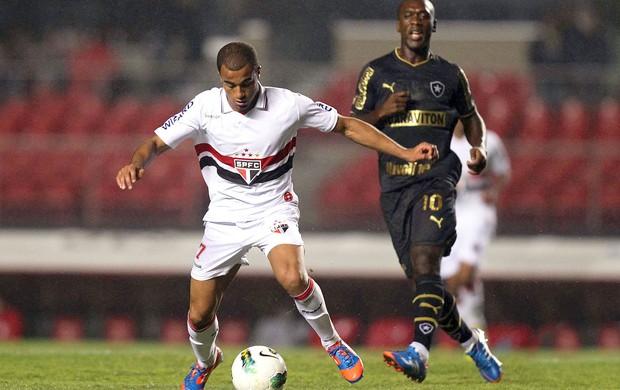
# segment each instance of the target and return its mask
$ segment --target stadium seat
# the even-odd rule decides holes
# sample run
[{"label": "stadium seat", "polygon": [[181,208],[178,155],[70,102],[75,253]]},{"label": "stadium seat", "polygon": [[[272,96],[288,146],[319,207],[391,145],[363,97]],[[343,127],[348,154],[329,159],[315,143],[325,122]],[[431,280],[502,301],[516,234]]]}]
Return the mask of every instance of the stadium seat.
[{"label": "stadium seat", "polygon": [[4,309],[0,309],[0,341],[17,340],[21,339],[23,337],[24,329],[23,316],[19,310],[6,306],[5,305]]},{"label": "stadium seat", "polygon": [[534,98],[528,101],[523,108],[521,122],[516,134],[517,138],[524,140],[543,140],[552,138],[557,135],[554,127],[555,119],[555,115],[554,111],[544,100]]},{"label": "stadium seat", "polygon": [[601,102],[596,111],[595,123],[596,129],[595,134],[597,139],[603,141],[620,141],[620,100],[608,98]]},{"label": "stadium seat", "polygon": [[537,342],[540,347],[547,348],[552,348],[558,350],[567,351],[581,348],[582,344],[581,336],[576,328],[565,322],[558,322],[556,323],[551,323],[543,325],[537,332]]},{"label": "stadium seat", "polygon": [[64,95],[49,87],[43,87],[38,88],[31,96],[28,103],[30,107],[36,107],[37,115],[29,115],[24,126],[24,131],[40,134],[41,133],[58,133],[61,129],[66,111],[67,107]]},{"label": "stadium seat", "polygon": [[82,318],[75,316],[59,316],[54,320],[52,338],[57,341],[78,341],[84,339],[85,333],[85,328],[84,321]]},{"label": "stadium seat", "polygon": [[0,134],[18,133],[22,131],[27,121],[28,117],[29,104],[26,98],[20,97],[14,97],[4,102],[0,107]]},{"label": "stadium seat", "polygon": [[502,349],[515,349],[528,348],[536,346],[536,339],[534,330],[530,325],[514,323],[499,323],[489,325],[487,332],[490,344],[493,348]]},{"label": "stadium seat", "polygon": [[169,98],[160,97],[145,105],[145,108],[139,122],[136,123],[134,129],[128,130],[140,134],[150,134],[159,127],[172,116],[182,111],[184,107],[183,104]]},{"label": "stadium seat", "polygon": [[135,322],[131,317],[123,315],[114,315],[106,318],[104,326],[104,332],[105,340],[111,342],[131,342],[135,340],[136,336],[136,326]]},{"label": "stadium seat", "polygon": [[497,96],[490,100],[487,105],[485,111],[481,113],[488,129],[492,129],[503,138],[507,138],[512,136],[513,128],[516,128],[515,123],[521,116],[520,112],[517,105],[513,104],[504,96]]},{"label": "stadium seat", "polygon": [[220,332],[218,336],[218,340],[221,344],[238,345],[243,345],[247,343],[250,329],[248,320],[239,318],[229,318],[223,319],[218,317]]},{"label": "stadium seat", "polygon": [[601,326],[597,334],[596,344],[598,348],[609,350],[620,350],[620,325],[617,323],[608,323]]},{"label": "stadium seat", "polygon": [[[143,179],[130,191],[122,191],[117,187],[115,179],[118,170],[129,161],[132,151],[126,150],[93,157],[93,171],[99,173],[88,184],[85,194],[85,220],[87,225],[95,227],[119,227],[126,226],[159,227],[172,225],[179,226],[194,226],[205,209],[198,202],[201,193],[206,193],[195,154],[192,150],[176,150],[162,157],[149,167]],[[177,149],[185,149],[183,145]]]},{"label": "stadium seat", "polygon": [[[361,321],[356,317],[334,317],[332,320],[336,329],[341,337],[350,345],[355,345],[361,337]],[[309,344],[313,346],[321,346],[321,341],[317,334],[311,329],[309,331]]]},{"label": "stadium seat", "polygon": [[413,324],[412,320],[406,317],[380,317],[370,323],[365,334],[364,342],[366,347],[389,348],[400,348],[405,347],[410,344],[413,338]]},{"label": "stadium seat", "polygon": [[375,152],[369,151],[363,151],[349,164],[344,166],[341,171],[347,173],[347,180],[343,180],[342,175],[340,171],[320,185],[317,194],[319,204],[321,204],[319,218],[324,226],[332,228],[358,228],[375,222],[383,224],[383,219],[379,203],[380,190],[378,176],[377,156]]},{"label": "stadium seat", "polygon": [[558,136],[565,140],[584,140],[590,137],[592,130],[592,124],[590,118],[590,114],[586,104],[576,99],[569,99],[562,102],[558,116]]},{"label": "stadium seat", "polygon": [[106,113],[107,108],[103,101],[98,97],[90,93],[86,93],[79,91],[70,91],[67,97],[67,108],[62,127],[62,131],[69,134],[97,134],[101,123]]},{"label": "stadium seat", "polygon": [[[102,120],[100,131],[102,135],[121,134],[135,134],[138,129],[136,128],[142,117],[146,104],[134,96],[126,96],[121,98],[120,98],[113,103]],[[149,133],[155,129],[149,129]]]},{"label": "stadium seat", "polygon": [[183,343],[187,343],[189,335],[187,329],[187,323],[185,318],[181,318],[179,319],[167,319],[163,320],[161,327],[160,340],[164,343],[168,344]]}]

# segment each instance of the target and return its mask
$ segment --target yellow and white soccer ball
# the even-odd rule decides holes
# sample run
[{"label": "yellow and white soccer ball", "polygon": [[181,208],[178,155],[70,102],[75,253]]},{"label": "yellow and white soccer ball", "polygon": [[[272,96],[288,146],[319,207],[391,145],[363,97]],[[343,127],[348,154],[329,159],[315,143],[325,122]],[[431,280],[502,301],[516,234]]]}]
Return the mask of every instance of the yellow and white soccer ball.
[{"label": "yellow and white soccer ball", "polygon": [[232,364],[232,379],[233,385],[236,390],[280,390],[284,388],[287,378],[287,370],[286,365],[281,355],[275,349],[265,346],[251,346],[240,352],[235,358]]}]

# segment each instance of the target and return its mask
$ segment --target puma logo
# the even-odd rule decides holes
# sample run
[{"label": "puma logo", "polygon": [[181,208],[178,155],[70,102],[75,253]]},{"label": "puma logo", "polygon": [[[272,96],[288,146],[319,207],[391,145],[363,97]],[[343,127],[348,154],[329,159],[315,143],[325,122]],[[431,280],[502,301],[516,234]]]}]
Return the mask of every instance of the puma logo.
[{"label": "puma logo", "polygon": [[393,93],[395,92],[394,88],[395,82],[394,82],[390,84],[384,83],[382,85],[383,88],[387,88],[389,90]]},{"label": "puma logo", "polygon": [[430,220],[436,223],[441,230],[441,225],[443,221],[444,218],[438,219],[433,215],[431,215],[430,218]]},{"label": "puma logo", "polygon": [[420,305],[420,307],[424,307],[429,308],[434,311],[435,314],[438,314],[440,309],[441,309],[441,306],[434,306],[430,304],[423,302]]}]

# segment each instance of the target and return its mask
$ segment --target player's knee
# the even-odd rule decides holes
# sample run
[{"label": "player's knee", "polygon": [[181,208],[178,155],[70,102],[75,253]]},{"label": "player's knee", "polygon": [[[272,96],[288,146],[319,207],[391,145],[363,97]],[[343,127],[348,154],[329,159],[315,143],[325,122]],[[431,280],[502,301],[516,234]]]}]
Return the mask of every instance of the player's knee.
[{"label": "player's knee", "polygon": [[283,288],[288,294],[293,296],[297,295],[301,293],[306,289],[308,284],[306,279],[298,272],[286,272],[278,278],[278,281]]},{"label": "player's knee", "polygon": [[213,320],[215,316],[215,311],[211,307],[203,305],[198,305],[194,304],[190,305],[190,309],[188,315],[189,320],[196,329],[201,329],[210,325]]}]

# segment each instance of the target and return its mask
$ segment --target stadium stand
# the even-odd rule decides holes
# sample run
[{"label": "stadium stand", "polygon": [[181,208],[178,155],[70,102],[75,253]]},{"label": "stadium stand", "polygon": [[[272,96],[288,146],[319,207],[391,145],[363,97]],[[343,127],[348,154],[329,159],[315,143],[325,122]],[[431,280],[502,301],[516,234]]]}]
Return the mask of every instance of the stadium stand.
[{"label": "stadium stand", "polygon": [[413,331],[410,319],[406,317],[379,317],[369,324],[365,334],[364,342],[367,347],[380,347],[382,348],[395,347],[409,344],[413,337]]}]

